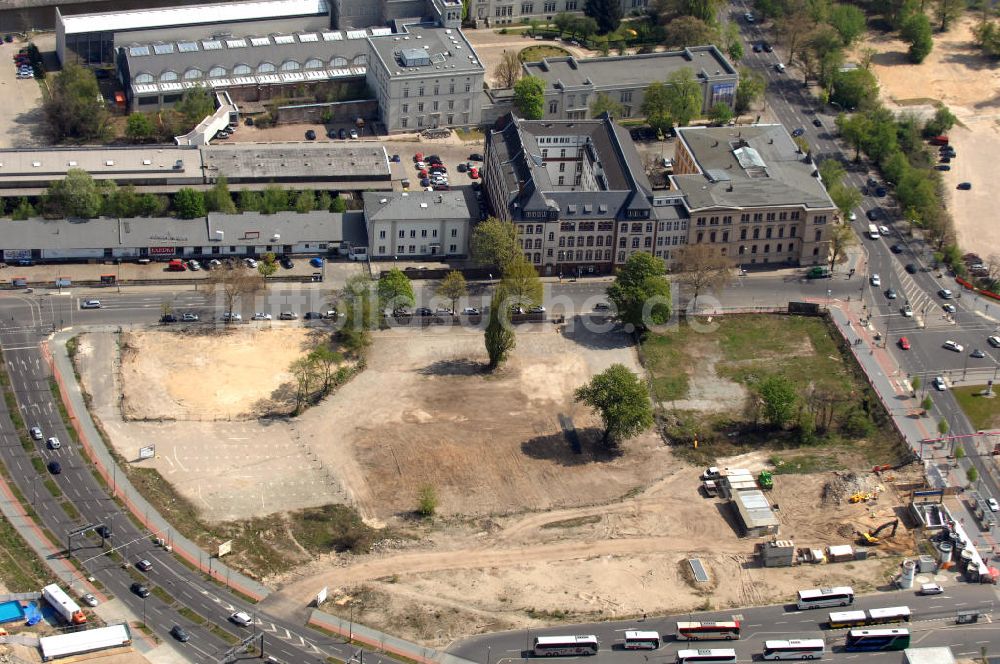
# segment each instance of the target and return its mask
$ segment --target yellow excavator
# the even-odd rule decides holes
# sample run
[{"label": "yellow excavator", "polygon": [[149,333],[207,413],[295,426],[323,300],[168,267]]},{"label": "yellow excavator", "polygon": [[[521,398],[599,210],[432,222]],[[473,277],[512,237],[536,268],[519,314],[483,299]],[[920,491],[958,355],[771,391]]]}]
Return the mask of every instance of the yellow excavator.
[{"label": "yellow excavator", "polygon": [[[894,538],[899,524],[899,519],[895,519],[877,527],[873,530],[867,532],[859,531],[859,543],[872,546],[880,544],[884,540]],[[879,536],[884,530],[892,528],[888,535],[880,538]]]}]

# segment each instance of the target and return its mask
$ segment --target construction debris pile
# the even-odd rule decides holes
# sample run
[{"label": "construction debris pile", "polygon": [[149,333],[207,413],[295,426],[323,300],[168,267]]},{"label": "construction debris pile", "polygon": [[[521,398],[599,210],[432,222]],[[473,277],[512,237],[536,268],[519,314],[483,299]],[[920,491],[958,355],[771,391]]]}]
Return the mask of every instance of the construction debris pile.
[{"label": "construction debris pile", "polygon": [[885,488],[882,483],[882,478],[874,474],[865,474],[859,475],[853,472],[845,471],[837,471],[833,478],[824,484],[822,491],[822,501],[824,505],[842,505],[845,501],[852,503],[876,501],[879,495]]}]

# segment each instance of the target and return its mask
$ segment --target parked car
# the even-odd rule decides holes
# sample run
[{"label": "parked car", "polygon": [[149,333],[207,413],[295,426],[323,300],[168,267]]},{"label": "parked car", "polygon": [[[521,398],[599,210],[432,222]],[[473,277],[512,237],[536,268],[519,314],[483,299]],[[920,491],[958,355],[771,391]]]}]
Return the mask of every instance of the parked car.
[{"label": "parked car", "polygon": [[342,140],[346,140],[347,136],[346,130],[344,128],[340,128],[338,134],[339,139]]},{"label": "parked car", "polygon": [[946,300],[953,298],[953,292],[949,289],[940,289],[938,292],[939,297]]},{"label": "parked car", "polygon": [[191,312],[182,314],[182,322],[199,322],[199,315],[195,313],[189,313]]},{"label": "parked car", "polygon": [[99,309],[103,307],[101,301],[97,299],[89,299],[81,302],[81,309]]},{"label": "parked car", "polygon": [[319,320],[323,318],[323,313],[316,311],[309,311],[305,313],[304,318],[306,320]]},{"label": "parked car", "polygon": [[891,232],[889,228],[888,227],[884,225],[880,225],[878,228],[880,235],[884,236],[888,236]]},{"label": "parked car", "polygon": [[225,312],[221,317],[222,322],[238,322],[242,321],[242,316],[240,313],[230,312]]},{"label": "parked car", "polygon": [[891,246],[890,249],[893,253],[899,254],[904,252],[905,248],[902,244],[896,243]]},{"label": "parked car", "polygon": [[962,182],[957,185],[957,189],[960,190],[971,190],[972,186],[973,185],[969,182]]},{"label": "parked car", "polygon": [[436,191],[449,191],[450,187],[446,183],[444,184],[437,184],[433,186],[433,190]]},{"label": "parked car", "polygon": [[1000,336],[988,336],[987,340],[990,345],[995,348],[1000,348]]},{"label": "parked car", "polygon": [[755,22],[755,18],[753,14],[750,12],[746,12],[743,16],[746,22],[751,24]]},{"label": "parked car", "polygon": [[310,129],[305,132],[305,138],[308,140],[313,141],[311,140],[316,140],[316,134],[314,130]]},{"label": "parked car", "polygon": [[913,313],[911,305],[907,303],[901,309],[901,314],[905,317],[912,317]]},{"label": "parked car", "polygon": [[873,273],[870,278],[870,282],[873,287],[880,287],[881,283],[880,275],[877,273]]},{"label": "parked car", "polygon": [[135,567],[140,570],[146,572],[153,568],[153,564],[147,559],[140,559],[135,563]]},{"label": "parked car", "polygon": [[792,137],[797,137],[802,136],[805,132],[804,128],[799,127],[799,128],[794,129],[791,133]]},{"label": "parked car", "polygon": [[130,590],[139,597],[146,598],[150,596],[150,592],[147,586],[137,582],[133,582],[130,587]]},{"label": "parked car", "polygon": [[338,135],[336,129],[332,128],[328,130],[327,130],[326,134],[328,138],[332,139],[336,139]]},{"label": "parked car", "polygon": [[897,299],[897,294],[895,290],[891,288],[890,288],[885,291],[885,294],[886,298],[892,300]]},{"label": "parked car", "polygon": [[414,310],[414,315],[419,316],[429,316],[433,315],[433,311],[427,307],[419,307]]},{"label": "parked car", "polygon": [[186,630],[182,627],[178,625],[174,625],[170,631],[170,635],[180,642],[186,642],[190,640],[190,636]]},{"label": "parked car", "polygon": [[322,268],[324,264],[324,259],[320,257],[315,257],[309,260],[311,266],[315,268]]},{"label": "parked car", "polygon": [[467,171],[468,169],[467,165],[464,163],[460,163],[456,166],[456,170],[461,173]]},{"label": "parked car", "polygon": [[898,340],[899,347],[903,350],[910,350],[911,346],[909,341],[907,337],[903,336]]},{"label": "parked car", "polygon": [[358,137],[358,133],[356,129],[352,128],[349,133],[351,139],[357,139]]},{"label": "parked car", "polygon": [[956,352],[962,352],[965,348],[960,344],[952,340],[946,340],[943,344],[943,348]]},{"label": "parked car", "polygon": [[473,307],[465,307],[462,312],[463,315],[471,316],[476,315],[480,315],[480,309]]},{"label": "parked car", "polygon": [[877,221],[881,215],[880,208],[874,208],[867,211],[866,214],[867,218],[871,221]]},{"label": "parked car", "polygon": [[821,120],[818,118],[813,118],[812,123],[815,127],[820,128],[823,126]]},{"label": "parked car", "polygon": [[469,170],[469,175],[471,179],[478,179],[480,176],[479,169],[475,167],[474,167]]},{"label": "parked car", "polygon": [[957,312],[957,308],[953,304],[947,303],[942,305],[942,309],[947,313],[952,314]]},{"label": "parked car", "polygon": [[60,462],[53,460],[48,463],[47,466],[48,471],[52,474],[55,475],[61,474],[62,470]]},{"label": "parked car", "polygon": [[168,313],[160,317],[160,322],[165,324],[174,323],[178,321],[178,319],[176,315]]},{"label": "parked car", "polygon": [[996,499],[991,497],[986,500],[987,504],[992,512],[996,512],[1000,511],[1000,505]]},{"label": "parked car", "polygon": [[939,164],[934,167],[934,168],[939,171],[950,171],[952,167],[948,164]]},{"label": "parked car", "polygon": [[916,265],[912,263],[907,263],[904,269],[907,273],[912,274],[916,274],[918,270],[917,269]]},{"label": "parked car", "polygon": [[774,66],[775,71],[779,72],[780,73],[784,73],[786,69],[785,65],[782,63],[776,63]]},{"label": "parked car", "polygon": [[483,161],[483,157],[481,154],[477,153],[471,153],[468,158],[471,161]]},{"label": "parked car", "polygon": [[923,583],[920,588],[920,595],[933,595],[942,594],[944,591],[940,585],[936,583]]},{"label": "parked car", "polygon": [[95,527],[94,530],[96,533],[104,539],[110,539],[112,535],[112,532],[109,526],[102,524]]},{"label": "parked car", "polygon": [[47,440],[47,444],[50,449],[55,450],[61,448],[61,443],[57,437],[49,437]]},{"label": "parked car", "polygon": [[282,311],[279,315],[279,320],[296,320],[298,317],[296,313],[291,311]]},{"label": "parked car", "polygon": [[272,320],[272,316],[270,313],[262,312],[257,312],[252,315],[251,320],[258,321],[268,321]]},{"label": "parked car", "polygon": [[286,256],[282,256],[279,260],[280,265],[285,269],[292,269],[294,266],[294,262],[290,257]]},{"label": "parked car", "polygon": [[230,615],[229,620],[238,625],[246,627],[251,625],[253,621],[252,617],[247,612],[239,611]]},{"label": "parked car", "polygon": [[41,429],[36,426],[30,429],[30,434],[33,439],[39,441],[43,439],[43,435]]},{"label": "parked car", "polygon": [[97,606],[99,603],[96,597],[93,594],[88,593],[81,595],[81,600],[88,606],[92,608]]},{"label": "parked car", "polygon": [[980,349],[975,349],[970,353],[970,357],[978,359],[982,359],[985,358],[985,352]]},{"label": "parked car", "polygon": [[933,380],[933,385],[936,390],[940,391],[944,391],[948,388],[942,376],[936,376]]},{"label": "parked car", "polygon": [[878,197],[884,197],[887,195],[887,191],[884,187],[880,186],[875,188],[875,195]]}]

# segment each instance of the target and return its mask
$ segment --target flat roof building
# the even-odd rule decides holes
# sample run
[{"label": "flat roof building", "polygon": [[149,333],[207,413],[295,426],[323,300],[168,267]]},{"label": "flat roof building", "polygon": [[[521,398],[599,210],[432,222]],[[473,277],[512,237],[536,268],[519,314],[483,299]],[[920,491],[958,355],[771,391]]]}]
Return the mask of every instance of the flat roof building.
[{"label": "flat roof building", "polygon": [[359,142],[349,144],[317,143],[295,143],[277,144],[269,143],[208,145],[200,148],[206,181],[214,182],[221,174],[231,183],[262,181],[281,183],[327,181],[382,181],[388,183],[391,178],[389,158],[384,146],[378,143]]},{"label": "flat roof building", "polygon": [[397,257],[411,259],[467,255],[470,229],[473,220],[478,220],[478,202],[468,187],[447,191],[385,192],[364,192],[363,197],[365,219],[370,240],[369,255],[376,259]]},{"label": "flat roof building", "polygon": [[732,497],[732,503],[745,536],[754,537],[760,537],[768,535],[774,535],[778,533],[780,524],[763,492],[758,489],[746,489],[735,492]]}]

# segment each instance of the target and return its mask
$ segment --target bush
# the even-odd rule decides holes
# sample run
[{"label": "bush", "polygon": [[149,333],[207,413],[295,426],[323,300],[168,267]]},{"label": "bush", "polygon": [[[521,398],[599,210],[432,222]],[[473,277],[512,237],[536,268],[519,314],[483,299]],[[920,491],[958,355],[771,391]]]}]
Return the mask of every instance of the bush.
[{"label": "bush", "polygon": [[874,425],[868,415],[862,410],[855,408],[850,412],[841,425],[841,429],[844,434],[853,438],[863,438],[873,434],[875,429]]},{"label": "bush", "polygon": [[438,500],[434,487],[430,485],[425,485],[419,490],[418,497],[418,503],[416,513],[423,518],[428,518],[434,515],[438,504]]}]

